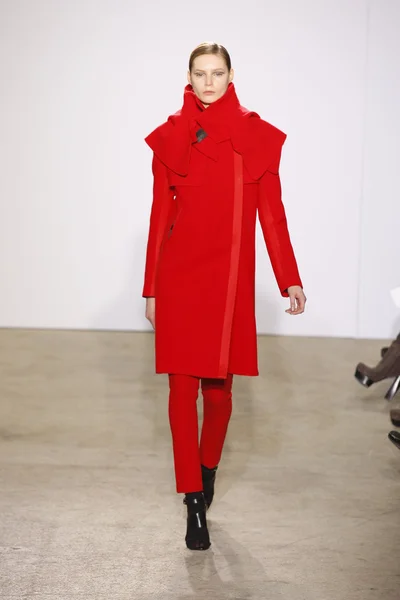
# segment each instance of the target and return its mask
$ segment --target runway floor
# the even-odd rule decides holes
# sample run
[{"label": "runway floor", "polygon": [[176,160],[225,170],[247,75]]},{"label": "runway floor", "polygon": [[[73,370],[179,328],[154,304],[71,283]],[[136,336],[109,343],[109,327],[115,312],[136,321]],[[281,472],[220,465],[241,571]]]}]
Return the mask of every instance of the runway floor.
[{"label": "runway floor", "polygon": [[0,330],[0,599],[103,600],[281,600],[400,600],[400,452],[387,440],[389,403],[383,398],[390,381],[365,390],[352,376],[358,360],[376,364],[382,341],[275,337],[259,337],[259,378],[234,378],[234,409],[217,481],[216,499],[208,515],[212,545],[206,553],[190,552],[184,545],[185,515],[182,499],[175,491],[167,407],[168,385],[166,376],[154,374],[152,333]]}]

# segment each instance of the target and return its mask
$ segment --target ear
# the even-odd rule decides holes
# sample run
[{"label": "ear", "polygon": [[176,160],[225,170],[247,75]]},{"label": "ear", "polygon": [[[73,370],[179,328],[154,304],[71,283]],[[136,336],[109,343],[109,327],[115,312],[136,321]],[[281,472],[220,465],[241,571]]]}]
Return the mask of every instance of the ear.
[{"label": "ear", "polygon": [[191,85],[191,79],[190,72],[188,69],[187,74],[187,80],[190,85]]},{"label": "ear", "polygon": [[229,77],[229,81],[232,82],[234,77],[234,70],[233,67],[230,71]]}]

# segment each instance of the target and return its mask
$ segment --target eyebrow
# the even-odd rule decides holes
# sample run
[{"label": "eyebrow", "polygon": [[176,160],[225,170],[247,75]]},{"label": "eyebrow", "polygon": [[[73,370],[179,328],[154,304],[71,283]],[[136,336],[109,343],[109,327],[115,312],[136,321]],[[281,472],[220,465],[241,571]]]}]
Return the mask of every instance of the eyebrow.
[{"label": "eyebrow", "polygon": [[[221,71],[225,70],[224,67],[219,68],[213,69],[213,72],[217,71]],[[193,70],[200,72],[204,72],[206,71],[197,68]]]}]

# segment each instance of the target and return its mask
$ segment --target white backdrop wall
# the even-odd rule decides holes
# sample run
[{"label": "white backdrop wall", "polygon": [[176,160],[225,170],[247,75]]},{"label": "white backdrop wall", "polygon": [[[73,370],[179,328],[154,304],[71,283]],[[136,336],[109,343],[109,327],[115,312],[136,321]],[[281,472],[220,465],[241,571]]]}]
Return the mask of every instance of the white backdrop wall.
[{"label": "white backdrop wall", "polygon": [[360,210],[361,217],[358,318],[357,330],[359,337],[392,337],[400,331],[400,310],[396,308],[387,291],[400,285],[400,58],[400,2],[396,0],[377,1],[371,2],[368,38],[368,74],[366,90],[366,117],[362,200]]},{"label": "white backdrop wall", "polygon": [[309,302],[307,314],[295,319],[283,313],[288,303],[280,298],[259,229],[257,244],[257,316],[259,332],[297,335],[390,337],[399,323],[389,296],[389,288],[400,284],[398,227],[400,204],[399,174],[400,92],[398,73],[400,5],[395,1],[379,0],[280,0],[248,0],[246,10],[232,2],[204,0],[201,5],[179,0],[141,3],[127,0],[0,0],[0,165],[0,326],[144,330],[150,328],[144,317],[144,301],[141,297],[146,241],[151,200],[151,153],[142,138],[181,106],[188,56],[195,44],[212,38],[229,47],[236,72],[235,82],[240,102],[288,133],[281,166],[284,197],[290,229]]}]

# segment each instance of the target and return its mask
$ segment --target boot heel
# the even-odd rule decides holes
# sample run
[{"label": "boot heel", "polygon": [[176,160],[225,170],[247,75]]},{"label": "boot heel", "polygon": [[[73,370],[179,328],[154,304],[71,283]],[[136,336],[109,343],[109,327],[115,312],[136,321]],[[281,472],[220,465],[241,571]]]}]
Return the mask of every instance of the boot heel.
[{"label": "boot heel", "polygon": [[400,388],[400,376],[398,376],[394,381],[393,383],[387,392],[385,396],[385,400],[391,401],[397,393]]},{"label": "boot heel", "polygon": [[374,381],[357,369],[356,369],[355,373],[355,377],[362,385],[366,387],[370,387],[374,382]]}]

